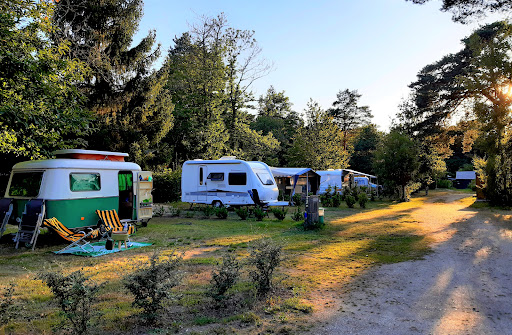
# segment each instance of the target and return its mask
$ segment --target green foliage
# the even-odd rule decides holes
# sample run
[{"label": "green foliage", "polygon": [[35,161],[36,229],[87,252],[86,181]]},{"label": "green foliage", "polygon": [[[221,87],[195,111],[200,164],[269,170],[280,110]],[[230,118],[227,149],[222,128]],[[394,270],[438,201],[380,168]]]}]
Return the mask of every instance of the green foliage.
[{"label": "green foliage", "polygon": [[328,110],[328,114],[333,118],[334,122],[338,125],[342,135],[342,146],[345,151],[349,151],[349,143],[356,129],[368,125],[373,117],[368,106],[358,106],[358,101],[362,95],[355,90],[351,91],[347,89],[337,92],[337,99],[332,103],[332,108]]},{"label": "green foliage", "polygon": [[382,136],[378,130],[376,125],[370,124],[361,129],[354,139],[354,147],[352,155],[351,154],[349,165],[351,169],[370,174],[374,174],[373,168],[374,162],[374,155]]},{"label": "green foliage", "polygon": [[214,208],[215,212],[215,215],[220,219],[226,219],[228,216],[228,211],[226,207],[217,207],[219,208]]},{"label": "green foliage", "polygon": [[401,201],[408,201],[410,195],[407,189],[408,184],[413,181],[417,173],[419,165],[418,158],[418,150],[415,142],[409,137],[396,131],[392,131],[385,136],[381,145],[376,153],[375,169],[380,179],[384,181],[386,188],[390,190],[396,190]]},{"label": "green foliage", "polygon": [[300,206],[304,204],[303,200],[302,199],[302,194],[294,194],[292,197],[292,199],[294,206]]},{"label": "green foliage", "polygon": [[327,113],[321,109],[318,103],[311,100],[307,103],[306,113],[307,125],[298,129],[295,134],[293,140],[293,144],[288,151],[288,158],[289,166],[307,166],[316,170],[325,170],[330,168],[337,169],[346,167],[348,163],[349,155],[348,151],[343,147],[343,137],[338,127]]},{"label": "green foliage", "polygon": [[356,199],[353,195],[349,194],[347,195],[345,195],[345,201],[348,207],[350,208],[354,208],[355,202],[356,204]]},{"label": "green foliage", "polygon": [[77,2],[69,1],[57,1],[52,19],[56,29],[51,38],[55,41],[69,41],[71,57],[86,63],[90,70],[79,85],[88,98],[88,108],[96,113],[98,133],[89,138],[89,146],[105,148],[116,151],[129,152],[134,160],[146,169],[167,165],[168,150],[159,144],[173,126],[173,106],[169,92],[165,86],[168,73],[164,66],[161,70],[152,70],[152,66],[160,54],[159,46],[155,46],[156,39],[154,31],[145,36],[138,44],[132,45],[133,39],[143,14],[143,0],[107,0],[99,2],[91,0]]},{"label": "green foliage", "polygon": [[295,221],[299,221],[304,220],[304,213],[299,206],[297,206],[295,211],[296,212],[292,213],[292,219]]},{"label": "green foliage", "polygon": [[161,172],[157,172],[153,173],[153,188],[152,195],[155,203],[174,202],[181,200],[181,169],[176,170],[166,169]]},{"label": "green foliage", "polygon": [[272,212],[275,217],[280,221],[284,220],[288,211],[287,209],[283,209],[275,207],[276,208],[272,208]]},{"label": "green foliage", "polygon": [[[453,13],[452,19],[453,21],[463,23],[468,23],[474,19],[480,19],[488,13],[506,13],[512,11],[512,3],[507,1],[497,0],[443,0],[441,10],[444,11],[449,11]],[[406,0],[419,4],[423,4],[431,0]]]},{"label": "green foliage", "polygon": [[362,192],[358,194],[358,202],[361,208],[366,208],[366,205],[369,200],[369,199],[366,193],[364,192]]},{"label": "green foliage", "polygon": [[0,153],[27,157],[33,159],[50,157],[53,150],[85,145],[84,137],[91,132],[90,122],[91,117],[84,107],[84,97],[77,89],[76,83],[82,81],[88,70],[84,63],[72,57],[68,41],[54,42],[48,38],[56,31],[49,19],[53,14],[54,5],[46,1],[15,0],[0,2],[0,38],[2,42],[0,48]]},{"label": "green foliage", "polygon": [[211,206],[207,205],[202,207],[201,206],[201,210],[206,218],[208,218],[212,215],[215,214],[215,208]]},{"label": "green foliage", "polygon": [[270,239],[263,239],[256,242],[251,246],[249,255],[247,261],[250,266],[254,267],[254,269],[250,271],[250,275],[256,286],[258,295],[263,296],[270,292],[273,287],[272,281],[275,270],[282,260],[281,257],[282,247]]},{"label": "green foliage", "polygon": [[159,255],[156,251],[149,260],[149,264],[140,263],[133,272],[125,276],[123,280],[124,285],[134,297],[132,305],[144,309],[141,315],[144,321],[150,324],[154,324],[165,301],[173,296],[171,289],[181,283],[182,273],[179,269],[181,264],[182,258],[175,255],[174,253],[161,260]]},{"label": "green foliage", "polygon": [[442,179],[437,181],[437,187],[440,188],[453,188],[453,184],[452,181],[446,179]]},{"label": "green foliage", "polygon": [[240,218],[242,220],[246,220],[249,215],[249,209],[248,211],[247,207],[238,207],[240,208],[235,208],[236,215],[237,214]]},{"label": "green foliage", "polygon": [[216,267],[212,272],[212,277],[210,281],[211,286],[210,289],[210,294],[216,301],[220,301],[225,300],[226,296],[225,295],[228,290],[235,285],[240,276],[241,265],[234,255],[228,253],[223,256],[221,264]]},{"label": "green foliage", "polygon": [[324,194],[321,194],[319,197],[321,202],[324,207],[339,207],[344,198],[344,195],[340,194],[337,192],[333,192],[333,189],[329,186]]},{"label": "green foliage", "polygon": [[266,216],[266,212],[261,208],[259,207],[255,207],[253,211],[253,212],[255,216],[257,221],[262,221],[265,216]]},{"label": "green foliage", "polygon": [[64,315],[72,325],[72,329],[75,334],[84,334],[88,332],[90,325],[93,312],[92,308],[99,290],[100,286],[91,281],[89,277],[84,274],[80,269],[67,275],[49,272],[39,274],[38,279],[42,280],[50,289],[55,296],[55,300]]},{"label": "green foliage", "polygon": [[0,326],[6,324],[11,320],[15,318],[16,313],[16,307],[14,303],[13,297],[15,290],[16,285],[12,282],[9,286],[4,288],[0,300]]}]

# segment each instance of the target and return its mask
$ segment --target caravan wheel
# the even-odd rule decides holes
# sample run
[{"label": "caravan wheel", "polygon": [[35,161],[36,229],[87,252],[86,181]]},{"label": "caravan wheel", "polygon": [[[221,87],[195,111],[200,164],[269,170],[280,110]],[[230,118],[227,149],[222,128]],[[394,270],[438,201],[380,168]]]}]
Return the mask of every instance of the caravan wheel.
[{"label": "caravan wheel", "polygon": [[221,201],[214,201],[213,200],[212,205],[215,208],[219,208],[223,207],[223,205]]}]

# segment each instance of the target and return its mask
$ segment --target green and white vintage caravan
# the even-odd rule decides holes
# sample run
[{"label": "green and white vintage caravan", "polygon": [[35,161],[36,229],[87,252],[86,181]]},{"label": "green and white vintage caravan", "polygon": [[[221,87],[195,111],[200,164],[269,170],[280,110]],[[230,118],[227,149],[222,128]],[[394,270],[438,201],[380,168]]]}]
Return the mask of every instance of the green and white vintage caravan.
[{"label": "green and white vintage caravan", "polygon": [[118,212],[120,219],[133,220],[146,224],[152,218],[152,177],[151,172],[141,170],[140,166],[134,163],[123,161],[129,154],[103,151],[68,149],[54,152],[56,159],[29,161],[18,163],[13,167],[4,197],[13,199],[14,207],[11,223],[15,224],[14,219],[21,216],[26,203],[31,199],[43,199],[46,207],[45,218],[55,217],[67,227],[71,229],[96,226],[98,222],[97,210],[110,210],[114,209]]}]

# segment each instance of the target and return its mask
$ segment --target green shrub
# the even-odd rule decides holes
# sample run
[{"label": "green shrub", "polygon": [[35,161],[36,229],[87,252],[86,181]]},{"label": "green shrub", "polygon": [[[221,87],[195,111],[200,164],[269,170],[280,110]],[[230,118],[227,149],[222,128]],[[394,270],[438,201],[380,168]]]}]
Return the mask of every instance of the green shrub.
[{"label": "green shrub", "polygon": [[207,205],[202,207],[201,206],[201,210],[206,218],[208,218],[215,213],[215,208]]},{"label": "green shrub", "polygon": [[237,281],[240,276],[241,265],[234,255],[230,254],[225,254],[222,259],[222,263],[215,268],[212,272],[212,278],[210,282],[211,285],[209,294],[217,301],[221,301],[225,299],[225,295],[228,290],[235,285]]},{"label": "green shrub", "polygon": [[188,211],[185,213],[185,217],[188,218],[193,218],[195,216],[195,212],[193,211]]},{"label": "green shrub", "polygon": [[173,253],[160,261],[159,253],[155,252],[149,260],[149,264],[145,263],[141,263],[136,267],[134,272],[125,276],[123,281],[124,286],[133,294],[134,298],[132,305],[143,309],[141,316],[146,323],[153,324],[156,320],[160,311],[163,307],[163,302],[172,297],[171,289],[179,284],[181,280],[182,274],[179,268],[182,258],[177,256]]},{"label": "green shrub", "polygon": [[294,194],[292,197],[293,204],[296,206],[300,206],[303,205],[304,202],[302,200],[302,194]]},{"label": "green shrub", "polygon": [[262,208],[258,207],[257,207],[255,208],[254,208],[253,212],[255,216],[257,221],[262,221],[266,213]]},{"label": "green shrub", "polygon": [[176,217],[180,215],[181,211],[179,208],[176,208],[172,206],[168,206],[167,211],[168,214],[172,217]]},{"label": "green shrub", "polygon": [[223,207],[217,207],[219,208],[215,208],[215,215],[220,219],[226,219],[228,216],[228,212],[227,208]]},{"label": "green shrub", "polygon": [[443,180],[439,180],[437,183],[437,187],[440,188],[452,188],[453,186],[453,185],[452,181],[444,179]]},{"label": "green shrub", "polygon": [[356,202],[356,198],[352,195],[351,194],[349,195],[345,195],[345,201],[348,207],[353,209]]},{"label": "green shrub", "polygon": [[332,207],[338,207],[340,206],[342,202],[344,197],[341,194],[337,193],[332,196]]},{"label": "green shrub", "polygon": [[92,315],[92,308],[96,298],[100,286],[90,280],[90,277],[83,274],[81,270],[79,270],[66,275],[51,272],[38,274],[38,279],[42,280],[50,289],[55,296],[55,300],[59,306],[63,314],[71,324],[72,330],[75,334],[86,334],[89,328]]},{"label": "green shrub", "polygon": [[280,208],[274,208],[273,207],[272,212],[276,218],[280,221],[284,220],[288,211]]},{"label": "green shrub", "polygon": [[249,211],[248,211],[247,207],[241,207],[239,208],[235,208],[235,211],[237,215],[242,219],[240,220],[246,220],[249,215]]},{"label": "green shrub", "polygon": [[15,308],[13,297],[15,290],[16,284],[12,283],[7,287],[5,287],[0,300],[0,325],[6,324],[15,317],[16,313]]},{"label": "green shrub", "polygon": [[366,208],[366,203],[367,203],[369,199],[366,193],[360,193],[358,196],[358,202],[361,208]]},{"label": "green shrub", "polygon": [[300,207],[296,207],[296,211],[292,214],[292,219],[295,221],[299,221],[304,220],[304,214]]},{"label": "green shrub", "polygon": [[154,202],[157,203],[173,202],[181,200],[181,169],[176,170],[174,171],[170,169],[166,169],[161,172],[155,172],[153,175],[153,187],[152,194]]},{"label": "green shrub", "polygon": [[255,243],[250,249],[250,253],[248,257],[247,262],[249,265],[254,267],[249,273],[257,289],[258,296],[265,296],[273,287],[272,281],[275,270],[281,261],[282,246],[278,245],[272,239],[262,239]]}]

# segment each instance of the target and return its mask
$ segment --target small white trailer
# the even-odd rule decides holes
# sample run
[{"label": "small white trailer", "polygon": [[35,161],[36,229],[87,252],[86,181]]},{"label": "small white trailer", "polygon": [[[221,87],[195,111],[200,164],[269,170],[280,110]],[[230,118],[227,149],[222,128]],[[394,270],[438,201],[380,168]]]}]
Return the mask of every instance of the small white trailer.
[{"label": "small white trailer", "polygon": [[217,207],[224,206],[241,206],[246,205],[277,206],[286,205],[286,202],[278,202],[278,188],[270,169],[264,162],[254,161],[249,162],[230,157],[223,157],[218,160],[189,160],[184,163],[182,169],[182,193],[181,198],[183,202],[205,204],[210,204]]}]

